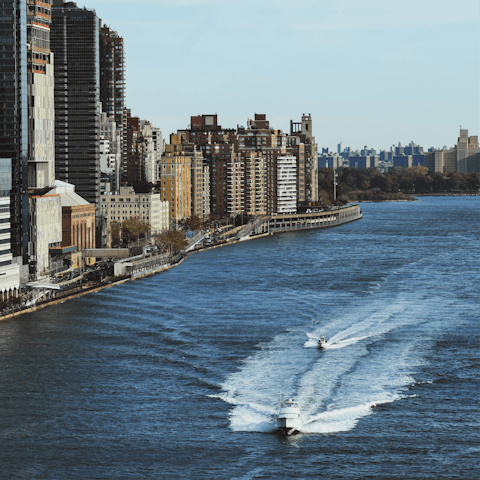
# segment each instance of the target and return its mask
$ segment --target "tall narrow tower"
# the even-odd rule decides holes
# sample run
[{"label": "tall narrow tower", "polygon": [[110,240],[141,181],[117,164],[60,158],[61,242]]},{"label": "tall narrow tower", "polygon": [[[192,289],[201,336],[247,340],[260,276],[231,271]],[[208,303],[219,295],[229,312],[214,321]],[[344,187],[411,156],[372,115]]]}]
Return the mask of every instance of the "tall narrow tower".
[{"label": "tall narrow tower", "polygon": [[5,227],[10,228],[11,236],[11,250],[14,257],[24,257],[18,262],[23,263],[28,263],[28,237],[29,233],[28,222],[28,107],[27,84],[27,0],[5,0],[0,3],[0,131],[0,159],[11,159],[4,165],[11,165],[10,218],[10,224],[4,222],[0,227],[0,235]]},{"label": "tall narrow tower", "polygon": [[27,14],[27,62],[28,78],[29,118],[28,122],[29,128],[28,185],[29,189],[41,189],[54,185],[55,176],[54,107],[54,76],[53,55],[50,48],[51,3],[38,0],[29,0]]},{"label": "tall narrow tower", "polygon": [[99,104],[99,43],[98,18],[94,10],[77,7],[76,3],[53,0],[51,34],[51,47],[55,57],[55,175],[57,179],[74,184],[78,194],[91,203],[96,203],[100,196]]},{"label": "tall narrow tower", "polygon": [[125,62],[124,39],[115,31],[104,24],[102,28],[101,20],[99,20],[99,37],[100,101],[102,104],[102,109],[110,117],[115,119],[117,132],[120,136],[121,151],[122,161],[125,162],[127,154],[127,117],[125,105]]}]

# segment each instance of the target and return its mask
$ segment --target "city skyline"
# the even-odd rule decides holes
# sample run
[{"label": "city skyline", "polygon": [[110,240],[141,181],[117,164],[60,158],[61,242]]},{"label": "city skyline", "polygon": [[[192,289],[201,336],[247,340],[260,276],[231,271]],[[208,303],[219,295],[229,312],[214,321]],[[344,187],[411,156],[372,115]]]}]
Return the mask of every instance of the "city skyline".
[{"label": "city skyline", "polygon": [[149,119],[167,135],[187,127],[191,115],[218,114],[220,124],[230,128],[245,124],[255,113],[266,113],[276,129],[288,130],[289,120],[311,112],[319,146],[334,149],[340,141],[356,150],[366,145],[378,149],[387,149],[393,144],[414,142],[423,146],[440,148],[456,143],[459,125],[475,134],[479,129],[479,41],[479,4],[471,0],[463,0],[457,3],[428,1],[393,4],[372,0],[359,4],[345,0],[340,5],[306,0],[294,3],[265,1],[260,4],[247,0],[241,7],[212,0],[207,2],[188,0],[173,2],[140,0],[131,10],[124,1],[98,0],[94,4],[78,3],[94,9],[103,21],[125,38],[127,66],[127,105],[134,115]]}]

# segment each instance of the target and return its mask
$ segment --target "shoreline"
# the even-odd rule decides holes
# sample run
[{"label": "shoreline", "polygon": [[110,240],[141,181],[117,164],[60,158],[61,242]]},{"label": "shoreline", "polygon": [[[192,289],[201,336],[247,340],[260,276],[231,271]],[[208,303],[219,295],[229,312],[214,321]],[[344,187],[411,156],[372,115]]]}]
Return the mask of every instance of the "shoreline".
[{"label": "shoreline", "polygon": [[0,317],[0,322],[4,321],[30,313],[45,309],[50,306],[60,304],[70,300],[82,297],[91,294],[96,293],[104,289],[127,283],[165,272],[180,265],[191,255],[230,245],[234,245],[241,242],[269,236],[269,234],[262,234],[243,240],[238,240],[233,242],[220,244],[186,253],[185,256],[173,265],[170,265],[156,271],[152,271],[142,274],[113,281],[109,283],[101,284],[85,288],[81,291],[74,292],[70,295],[66,295],[59,298],[55,298],[31,307]]},{"label": "shoreline", "polygon": [[411,194],[412,198],[408,199],[382,199],[374,200],[376,199],[370,200],[357,200],[356,203],[373,203],[394,202],[409,202],[418,201],[418,197],[432,197],[430,196],[437,197],[475,197],[480,196],[480,192],[478,193],[450,193],[444,192],[446,193],[427,193]]},{"label": "shoreline", "polygon": [[464,192],[454,193],[444,192],[442,193],[419,193],[414,195],[417,196],[422,196],[420,197],[427,196],[440,196],[444,197],[465,196],[470,196],[474,197],[476,196],[480,196],[480,192],[476,193],[471,192],[467,192],[463,193]]},{"label": "shoreline", "polygon": [[360,217],[345,219],[342,223],[333,225],[322,225],[307,229],[297,228],[291,228],[281,231],[265,233],[259,233],[253,236],[244,237],[231,242],[224,242],[204,248],[187,252],[178,262],[153,271],[152,270],[141,273],[134,276],[123,277],[105,284],[99,284],[83,287],[82,286],[80,291],[75,291],[59,298],[55,297],[28,308],[11,313],[0,317],[0,322],[8,320],[26,314],[38,311],[52,305],[56,305],[72,299],[79,298],[92,293],[96,293],[106,288],[111,288],[111,287],[155,275],[166,271],[181,265],[190,255],[247,241],[249,241],[283,233],[291,233],[300,231],[321,229],[326,228],[332,228],[356,221],[363,217],[360,211]]}]

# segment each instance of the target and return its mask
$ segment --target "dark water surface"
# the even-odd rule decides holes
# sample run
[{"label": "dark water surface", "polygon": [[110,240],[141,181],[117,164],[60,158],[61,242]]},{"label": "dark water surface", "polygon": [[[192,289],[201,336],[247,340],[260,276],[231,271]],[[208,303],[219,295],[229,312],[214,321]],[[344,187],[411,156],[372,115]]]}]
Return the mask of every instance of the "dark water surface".
[{"label": "dark water surface", "polygon": [[[341,227],[269,237],[191,256],[180,266],[169,272],[109,289],[0,324],[0,479],[287,479],[292,478],[361,479],[479,479],[479,465],[479,198],[424,198],[414,203],[363,204],[364,219]],[[301,404],[305,432],[289,439],[274,434],[274,416],[281,397],[294,396]],[[326,351],[315,349],[316,338],[324,333],[330,340]]]}]

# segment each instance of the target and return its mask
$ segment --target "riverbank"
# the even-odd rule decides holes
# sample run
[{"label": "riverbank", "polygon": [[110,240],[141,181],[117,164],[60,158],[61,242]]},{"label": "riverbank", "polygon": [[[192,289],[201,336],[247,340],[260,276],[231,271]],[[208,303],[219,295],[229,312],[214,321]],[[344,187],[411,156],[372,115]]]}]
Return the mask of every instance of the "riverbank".
[{"label": "riverbank", "polygon": [[196,249],[189,252],[184,252],[182,256],[178,256],[176,261],[172,259],[174,263],[166,264],[164,268],[157,266],[151,269],[133,271],[129,274],[102,282],[92,282],[62,293],[62,291],[54,297],[27,308],[16,311],[0,317],[1,322],[27,313],[31,313],[56,304],[62,303],[68,300],[81,297],[110,287],[150,276],[155,274],[164,272],[181,264],[189,255],[249,240],[259,239],[267,236],[282,233],[323,228],[330,228],[361,219],[362,215],[359,205],[351,205],[326,211],[310,213],[259,217],[253,222],[243,227],[238,238],[220,241],[216,244]]},{"label": "riverbank", "polygon": [[432,196],[443,197],[472,196],[480,196],[480,192],[460,192],[456,193],[450,192],[444,192],[442,193],[419,193],[414,195],[417,197],[421,197]]}]

